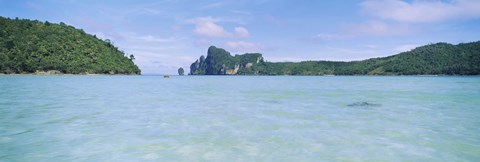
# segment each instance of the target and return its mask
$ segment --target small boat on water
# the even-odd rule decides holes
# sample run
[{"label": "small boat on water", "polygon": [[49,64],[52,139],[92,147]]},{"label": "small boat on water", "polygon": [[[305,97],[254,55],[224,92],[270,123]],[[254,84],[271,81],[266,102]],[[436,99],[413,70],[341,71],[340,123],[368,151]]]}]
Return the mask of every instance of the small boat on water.
[{"label": "small boat on water", "polygon": [[165,75],[162,77],[166,78],[170,78],[170,75]]}]

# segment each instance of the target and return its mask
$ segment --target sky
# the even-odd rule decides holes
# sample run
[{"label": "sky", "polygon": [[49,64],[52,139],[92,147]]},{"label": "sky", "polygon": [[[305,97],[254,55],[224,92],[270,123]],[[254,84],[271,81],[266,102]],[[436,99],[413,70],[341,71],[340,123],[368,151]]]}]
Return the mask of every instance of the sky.
[{"label": "sky", "polygon": [[288,0],[129,0],[0,0],[0,16],[12,18],[32,19],[57,23],[63,22],[81,29],[102,39],[110,39],[119,49],[135,56],[135,62],[140,68],[143,74],[176,74],[179,67],[183,67],[188,73],[190,64],[206,53],[209,46],[213,45],[230,51],[232,55],[255,52],[262,53],[265,60],[270,62],[317,60],[345,61],[360,60],[376,57],[390,56],[423,45],[440,42],[445,42],[454,44],[480,41],[480,0],[343,0],[339,1],[309,0],[296,1]]}]

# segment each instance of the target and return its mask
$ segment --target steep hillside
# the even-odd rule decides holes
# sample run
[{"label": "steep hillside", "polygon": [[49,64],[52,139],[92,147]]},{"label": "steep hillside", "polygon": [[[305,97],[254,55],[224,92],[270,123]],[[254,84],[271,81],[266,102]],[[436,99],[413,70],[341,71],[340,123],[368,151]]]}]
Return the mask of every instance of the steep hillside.
[{"label": "steep hillside", "polygon": [[94,35],[87,34],[83,30],[74,28],[63,23],[57,24],[46,22],[40,22],[35,20],[19,19],[12,19],[0,17],[0,73],[15,74],[54,70],[62,73],[75,74],[140,74],[140,70],[132,61],[133,55],[129,59],[124,52],[119,50],[108,40],[103,40],[99,39]]}]

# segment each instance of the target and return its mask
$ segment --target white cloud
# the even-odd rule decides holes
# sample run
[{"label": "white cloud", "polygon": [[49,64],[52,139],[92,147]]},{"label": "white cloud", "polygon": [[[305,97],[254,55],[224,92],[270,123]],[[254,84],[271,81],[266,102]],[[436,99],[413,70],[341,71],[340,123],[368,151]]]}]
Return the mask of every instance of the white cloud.
[{"label": "white cloud", "polygon": [[398,35],[406,35],[414,33],[419,29],[414,29],[411,25],[407,24],[398,23],[394,23],[390,22],[390,23],[379,21],[368,21],[368,22],[357,24],[353,24],[346,26],[346,34],[351,36],[349,37],[358,36],[377,36]]},{"label": "white cloud", "polygon": [[203,9],[210,9],[219,8],[224,6],[228,4],[230,2],[226,1],[220,1],[218,2],[210,3],[200,7],[198,8]]},{"label": "white cloud", "polygon": [[480,18],[480,1],[476,0],[463,0],[441,1],[419,1],[407,2],[399,0],[368,0],[361,3],[362,10],[366,12],[374,15],[383,19],[393,20],[401,22],[417,23],[420,22],[437,22],[455,19],[469,19],[471,18],[476,19]]},{"label": "white cloud", "polygon": [[392,23],[388,23],[380,21],[368,21],[368,22],[356,24],[351,24],[344,27],[341,32],[335,33],[321,33],[311,37],[311,40],[318,41],[335,41],[340,40],[351,39],[356,38],[362,36],[383,36],[402,35],[406,35],[414,33],[418,30],[411,27],[410,25],[406,24]]},{"label": "white cloud", "polygon": [[244,15],[252,15],[252,12],[248,11],[240,10],[231,10],[229,11],[235,14]]},{"label": "white cloud", "polygon": [[265,58],[263,58],[267,60],[265,61],[272,62],[298,62],[310,60],[319,60],[317,59],[310,59],[306,57],[295,57],[279,56],[270,56],[272,57]]},{"label": "white cloud", "polygon": [[366,45],[361,45],[359,46],[365,48],[370,49],[377,49],[381,47],[381,46],[374,44],[364,44]]},{"label": "white cloud", "polygon": [[198,39],[200,40],[196,40],[192,43],[196,46],[199,47],[207,47],[213,44],[211,41],[204,39]]},{"label": "white cloud", "polygon": [[313,40],[328,41],[336,40],[340,40],[350,38],[354,37],[352,36],[354,35],[346,34],[330,33],[321,33],[319,34],[318,34],[312,37]]},{"label": "white cloud", "polygon": [[139,35],[135,33],[114,33],[116,32],[110,33],[104,33],[100,32],[98,33],[94,33],[98,36],[97,37],[105,39],[121,40],[128,41],[136,41],[144,43],[159,43],[176,42],[182,39],[183,38],[172,37],[164,38],[151,35]]},{"label": "white cloud", "polygon": [[176,38],[171,37],[169,38],[163,38],[157,37],[150,35],[139,36],[137,35],[127,35],[127,38],[143,41],[148,42],[173,42],[179,40]]},{"label": "white cloud", "polygon": [[406,45],[401,45],[394,48],[394,51],[397,52],[406,52],[411,50],[417,47],[419,47],[419,45],[413,44],[404,44]]},{"label": "white cloud", "polygon": [[374,15],[376,18],[360,23],[347,25],[340,31],[333,33],[321,33],[312,37],[312,40],[329,41],[351,39],[359,37],[380,36],[402,36],[415,34],[429,29],[427,29],[415,23],[430,23],[446,21],[456,19],[480,19],[480,0],[415,0],[411,1],[397,0],[366,0],[360,3],[361,11]]},{"label": "white cloud", "polygon": [[162,14],[164,13],[160,10],[147,8],[142,10],[137,11],[137,14],[149,15],[152,16]]},{"label": "white cloud", "polygon": [[224,45],[227,50],[234,52],[258,52],[262,51],[266,49],[266,47],[260,44],[247,42],[241,41],[237,41],[239,42],[226,42],[225,45]]},{"label": "white cloud", "polygon": [[359,24],[353,25],[354,26],[350,29],[353,33],[354,34],[361,35],[365,34],[370,35],[384,35],[388,33],[389,31],[389,27],[386,23],[378,21],[371,21],[363,24]]},{"label": "white cloud", "polygon": [[327,47],[327,48],[330,52],[344,55],[349,56],[360,55],[377,54],[377,51],[369,48],[365,49],[366,48],[354,48],[350,49],[346,48],[330,47]]},{"label": "white cloud", "polygon": [[214,19],[207,17],[209,18],[201,18],[197,19],[195,23],[196,27],[194,30],[195,33],[199,35],[210,37],[230,37],[231,35],[231,33],[227,32],[222,26],[215,24],[216,19],[215,21]]},{"label": "white cloud", "polygon": [[235,30],[234,30],[237,36],[240,37],[249,37],[250,35],[250,34],[247,29],[246,29],[242,27],[235,27]]},{"label": "white cloud", "polygon": [[267,21],[269,21],[269,22],[278,26],[284,25],[285,23],[284,21],[279,18],[278,18],[270,15],[266,17]]},{"label": "white cloud", "polygon": [[194,33],[201,36],[216,38],[229,38],[236,37],[240,38],[249,37],[249,33],[247,29],[243,27],[235,27],[233,32],[231,32],[227,31],[224,27],[216,23],[221,21],[220,19],[216,19],[211,17],[200,17],[189,21],[191,23],[195,24],[195,26]]}]

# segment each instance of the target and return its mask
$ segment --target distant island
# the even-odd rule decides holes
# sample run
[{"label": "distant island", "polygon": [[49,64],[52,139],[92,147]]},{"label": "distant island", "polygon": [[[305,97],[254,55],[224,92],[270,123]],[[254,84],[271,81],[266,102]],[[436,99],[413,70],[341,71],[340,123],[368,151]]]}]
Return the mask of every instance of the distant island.
[{"label": "distant island", "polygon": [[130,74],[137,75],[141,74],[140,69],[133,63],[134,55],[128,55],[114,46],[110,40],[102,40],[93,35],[85,33],[82,29],[77,29],[64,23],[56,24],[48,22],[41,22],[36,20],[20,19],[13,19],[0,17],[0,74]]},{"label": "distant island", "polygon": [[206,59],[203,55],[190,65],[190,75],[480,75],[480,41],[469,43],[463,43],[456,45],[445,43],[439,43],[418,47],[413,50],[386,57],[377,58],[373,58],[361,61],[352,61],[348,62],[336,61],[313,61],[291,62],[266,62],[260,53],[249,53],[233,56],[225,50],[214,46],[209,47]]}]

